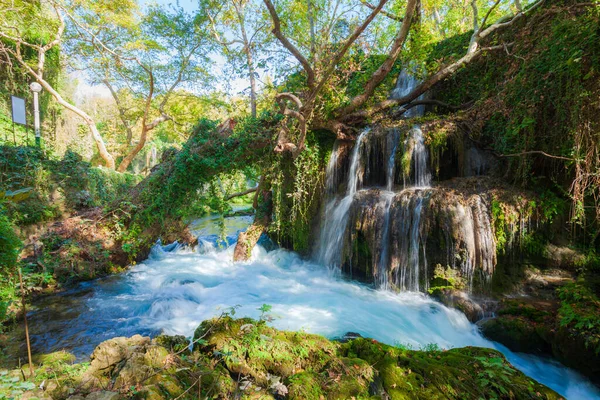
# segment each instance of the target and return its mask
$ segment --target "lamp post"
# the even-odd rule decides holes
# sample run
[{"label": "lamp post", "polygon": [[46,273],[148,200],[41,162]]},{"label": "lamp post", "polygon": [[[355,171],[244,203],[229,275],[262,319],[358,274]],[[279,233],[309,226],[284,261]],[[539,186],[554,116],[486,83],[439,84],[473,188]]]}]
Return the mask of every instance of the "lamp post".
[{"label": "lamp post", "polygon": [[41,146],[41,132],[40,127],[39,104],[39,94],[42,90],[42,86],[37,82],[33,82],[30,84],[30,88],[33,93],[34,99],[34,116],[35,138],[36,146],[39,147]]}]

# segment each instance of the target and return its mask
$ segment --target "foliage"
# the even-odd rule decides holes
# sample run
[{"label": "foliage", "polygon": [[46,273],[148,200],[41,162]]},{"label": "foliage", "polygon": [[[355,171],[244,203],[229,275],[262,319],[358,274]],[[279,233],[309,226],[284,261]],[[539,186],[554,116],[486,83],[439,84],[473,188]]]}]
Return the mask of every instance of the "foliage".
[{"label": "foliage", "polygon": [[16,297],[15,289],[16,285],[16,269],[18,260],[18,256],[21,249],[22,243],[14,231],[14,228],[5,211],[0,202],[0,331],[1,325],[7,317],[9,307]]},{"label": "foliage", "polygon": [[[541,255],[543,251],[543,247],[547,241],[546,237],[542,236],[540,232],[530,230],[530,222],[540,208],[534,200],[529,200],[520,196],[513,196],[513,198],[501,198],[493,196],[491,202],[491,209],[492,225],[494,229],[496,246],[496,250],[499,255],[504,255],[517,248],[524,251],[525,254],[532,256]],[[547,221],[538,218],[538,223],[543,223]]]},{"label": "foliage", "polygon": [[23,381],[17,376],[9,376],[8,371],[4,370],[0,372],[0,400],[10,400],[15,399],[24,394],[26,391],[31,390],[36,388],[36,386],[33,382]]},{"label": "foliage", "polygon": [[324,182],[325,153],[313,134],[311,135],[305,150],[293,161],[280,158],[276,169],[273,174],[272,183],[274,194],[274,223],[273,232],[281,243],[287,243],[294,251],[307,252],[311,244],[310,236],[315,216],[320,205],[320,197]]},{"label": "foliage", "polygon": [[560,326],[569,328],[577,335],[585,337],[586,346],[592,350],[598,355],[600,354],[600,299],[589,289],[581,283],[571,283],[557,290],[558,296],[561,300],[561,304],[558,315]]},{"label": "foliage", "polygon": [[465,288],[466,284],[464,280],[461,276],[460,271],[452,268],[447,265],[445,269],[441,264],[437,264],[434,270],[434,274],[430,286],[428,290],[431,295],[438,290],[447,288],[452,289],[461,290]]},{"label": "foliage", "polygon": [[[597,47],[592,44],[598,41],[598,8],[592,5],[570,0],[560,2],[550,7],[542,6],[528,17],[501,34],[498,40],[513,43],[506,51],[489,53],[442,83],[435,91],[435,98],[457,106],[476,99],[478,111],[471,130],[471,136],[483,145],[490,148],[497,154],[512,155],[505,159],[508,167],[507,176],[522,184],[533,184],[543,197],[543,217],[548,221],[567,211],[562,199],[568,196],[572,203],[571,216],[574,227],[581,226],[581,235],[588,235],[588,244],[598,237],[599,208],[596,203],[598,160],[598,140],[594,133],[598,128],[597,103],[592,100],[598,96],[598,72],[600,68],[600,54]],[[427,62],[435,67],[439,61],[461,52],[459,37],[446,39],[435,46],[429,54]],[[542,156],[534,151],[546,152]]]},{"label": "foliage", "polygon": [[70,210],[107,205],[114,201],[124,192],[139,182],[140,177],[129,174],[121,174],[101,168],[91,167],[90,163],[82,161],[80,155],[68,150],[62,160],[55,159],[36,148],[28,147],[14,147],[2,146],[0,150],[0,170],[3,174],[0,178],[0,190],[17,190],[29,187],[34,189],[32,193],[26,200],[17,203],[11,202],[6,204],[10,216],[17,225],[26,225],[54,219],[61,215],[65,207]]},{"label": "foliage", "polygon": [[257,118],[249,117],[239,120],[231,132],[217,130],[217,122],[202,119],[198,122],[191,136],[182,149],[169,155],[153,174],[149,176],[137,187],[133,199],[124,199],[111,210],[112,217],[108,224],[115,234],[116,239],[122,242],[132,256],[140,254],[139,249],[148,250],[159,235],[171,233],[168,228],[182,229],[181,222],[201,211],[213,210],[223,214],[229,211],[229,205],[225,202],[226,188],[239,187],[240,172],[244,172],[244,177],[255,177],[258,168],[269,164],[270,145],[273,134],[272,130],[279,117],[268,113],[263,113]]},{"label": "foliage", "polygon": [[509,398],[509,393],[518,398],[559,398],[556,394],[527,378],[511,366],[498,351],[470,347],[443,351],[436,345],[427,345],[421,351],[384,345],[372,339],[359,338],[343,344],[329,341],[321,336],[298,332],[279,331],[269,327],[265,323],[245,318],[236,320],[227,317],[203,322],[196,331],[194,338],[203,338],[203,343],[194,349],[201,353],[220,357],[220,363],[232,374],[243,374],[252,386],[273,388],[273,378],[287,389],[289,398],[296,399],[341,398],[369,398],[369,388],[387,393],[392,398],[445,399],[474,398]]}]

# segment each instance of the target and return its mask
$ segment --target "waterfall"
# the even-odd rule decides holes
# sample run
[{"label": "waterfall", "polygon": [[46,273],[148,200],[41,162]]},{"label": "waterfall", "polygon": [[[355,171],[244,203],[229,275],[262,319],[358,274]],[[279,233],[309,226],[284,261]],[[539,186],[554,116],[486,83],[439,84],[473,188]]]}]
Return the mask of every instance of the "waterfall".
[{"label": "waterfall", "polygon": [[[416,187],[425,188],[430,187],[431,183],[431,173],[429,169],[428,159],[428,152],[424,142],[423,132],[417,124],[410,131],[405,142],[405,152],[411,155],[411,173],[414,177],[412,186]],[[405,187],[406,185],[406,178],[405,176]]]},{"label": "waterfall", "polygon": [[387,137],[388,141],[387,146],[389,150],[387,159],[386,184],[386,190],[391,192],[394,184],[395,170],[396,156],[400,135],[397,129],[393,129],[391,133]]},{"label": "waterfall", "polygon": [[362,144],[370,129],[365,129],[358,137],[356,141],[355,147],[353,149],[350,160],[350,164],[348,184],[346,195],[346,197],[355,195],[353,194],[357,192],[358,185],[362,183],[362,173],[359,174],[359,169],[363,167],[360,162],[361,158],[361,148]]},{"label": "waterfall", "polygon": [[[390,99],[399,99],[409,94],[420,82],[415,76],[415,67],[409,67],[402,70],[397,80],[395,88],[391,91]],[[425,106],[420,105],[411,108],[404,113],[404,118],[410,118],[423,115],[425,110]],[[425,95],[420,95],[417,100],[423,99]]]},{"label": "waterfall", "polygon": [[338,140],[336,140],[326,169],[326,192],[328,196],[334,196],[337,188],[338,182],[338,177],[339,171],[338,167],[340,154],[340,145]]},{"label": "waterfall", "polygon": [[390,224],[391,214],[390,210],[395,196],[395,193],[388,191],[382,193],[381,197],[383,204],[383,219],[382,236],[380,254],[374,270],[376,284],[381,288],[385,289],[389,288],[388,274],[389,256],[390,234]]},{"label": "waterfall", "polygon": [[[325,211],[325,220],[322,227],[318,249],[318,259],[320,263],[332,268],[340,266],[341,253],[343,249],[343,245],[344,237],[348,220],[348,212],[358,187],[362,182],[362,173],[358,173],[362,170],[361,159],[361,147],[364,140],[370,130],[366,128],[358,137],[350,157],[350,164],[346,194],[340,201],[335,197],[328,201]],[[338,155],[336,150],[335,157],[333,152],[328,165],[328,173],[332,173],[337,170],[334,164],[337,164],[337,160],[331,160]],[[329,182],[336,179],[328,175],[327,182]]]},{"label": "waterfall", "polygon": [[398,194],[395,206],[391,213],[394,222],[391,229],[392,245],[392,255],[390,263],[394,278],[394,285],[401,290],[416,291],[427,288],[427,284],[421,285],[420,278],[427,275],[427,265],[425,253],[425,241],[423,235],[421,222],[423,210],[426,205],[429,194],[427,191],[418,189],[406,189]]},{"label": "waterfall", "polygon": [[[371,133],[369,128],[361,132],[348,156],[347,176],[341,177],[342,152],[340,143],[336,142],[327,167],[326,188],[326,202],[320,236],[315,255],[318,262],[335,271],[347,271],[351,278],[367,281],[382,289],[397,289],[405,291],[423,291],[428,289],[433,267],[438,264],[445,268],[450,267],[457,271],[468,289],[472,290],[476,278],[483,277],[483,283],[492,275],[496,262],[496,245],[487,207],[480,196],[439,186],[432,187],[432,175],[429,164],[429,155],[421,125],[416,124],[404,134],[397,129],[376,129]],[[405,70],[400,75],[391,97],[399,98],[407,94],[419,83],[412,74]],[[405,116],[413,117],[423,115],[423,107],[413,107]],[[402,182],[395,181],[397,164],[402,164]],[[345,180],[345,190],[339,194],[338,189]]]}]

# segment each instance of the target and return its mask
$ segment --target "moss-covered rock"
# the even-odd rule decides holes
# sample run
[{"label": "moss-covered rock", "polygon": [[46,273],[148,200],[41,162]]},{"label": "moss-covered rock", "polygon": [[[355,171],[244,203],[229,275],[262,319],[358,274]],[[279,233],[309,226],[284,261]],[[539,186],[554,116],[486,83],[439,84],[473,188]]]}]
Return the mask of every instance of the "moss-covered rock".
[{"label": "moss-covered rock", "polygon": [[[66,365],[72,359],[65,353],[54,354],[40,359],[59,368],[43,375],[37,372],[32,382],[23,387],[22,396],[52,399],[93,400],[141,399],[152,400],[209,398],[214,399],[293,399],[297,400],[400,399],[469,399],[474,398],[523,399],[560,399],[559,395],[514,369],[498,351],[469,347],[445,351],[435,348],[425,351],[417,351],[386,345],[371,339],[357,338],[343,343],[329,340],[321,336],[302,332],[279,331],[260,321],[223,317],[203,322],[195,332],[194,351],[177,354],[163,345],[171,339],[152,340],[138,335],[130,338],[115,338],[102,343],[94,350],[90,366]],[[39,389],[41,383],[57,372],[61,374],[56,387]],[[14,377],[19,377],[19,371],[14,371]]]},{"label": "moss-covered rock", "polygon": [[600,300],[581,283],[572,283],[557,289],[558,298],[551,299],[529,298],[504,300],[500,305],[497,318],[486,320],[480,324],[482,333],[491,340],[498,341],[514,351],[551,355],[566,365],[577,370],[596,382],[600,382]]},{"label": "moss-covered rock", "polygon": [[547,342],[542,338],[546,335],[540,335],[536,326],[520,318],[502,317],[504,318],[495,318],[484,321],[480,326],[485,336],[492,340],[502,343],[511,350],[519,352],[535,353],[539,354],[548,353],[551,349]]},{"label": "moss-covered rock", "polygon": [[370,339],[359,338],[344,343],[332,342],[320,336],[305,333],[279,331],[261,322],[245,319],[222,318],[203,322],[195,333],[196,351],[209,356],[216,357],[232,376],[249,380],[257,387],[272,389],[273,376],[285,387],[290,399],[322,399],[379,398],[399,399],[410,398],[428,399],[443,398],[489,398],[493,392],[497,398],[560,398],[551,390],[536,383],[510,366],[501,354],[494,350],[468,347],[463,349],[423,351],[408,350],[386,345]]}]

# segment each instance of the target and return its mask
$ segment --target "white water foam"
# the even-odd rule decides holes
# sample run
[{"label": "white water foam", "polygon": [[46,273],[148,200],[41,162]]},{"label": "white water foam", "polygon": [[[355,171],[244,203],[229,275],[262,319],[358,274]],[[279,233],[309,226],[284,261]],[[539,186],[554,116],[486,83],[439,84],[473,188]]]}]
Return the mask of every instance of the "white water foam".
[{"label": "white water foam", "polygon": [[[173,334],[191,335],[201,321],[216,315],[230,307],[240,305],[235,316],[247,316],[256,318],[260,315],[259,306],[269,303],[276,318],[272,325],[280,329],[309,331],[334,338],[350,331],[391,344],[407,344],[416,348],[433,342],[444,348],[471,346],[491,347],[502,351],[512,364],[537,380],[570,399],[587,399],[600,398],[599,390],[576,373],[555,362],[534,356],[513,353],[499,344],[486,340],[461,312],[446,307],[421,294],[408,292],[397,294],[382,290],[374,290],[354,282],[333,277],[327,268],[304,261],[295,253],[279,250],[268,253],[260,248],[255,248],[251,261],[244,263],[231,263],[233,249],[203,254],[181,250],[150,259],[134,268],[126,277],[130,296],[144,305],[135,313],[135,323]],[[96,300],[101,303],[103,296],[98,296]]]}]

